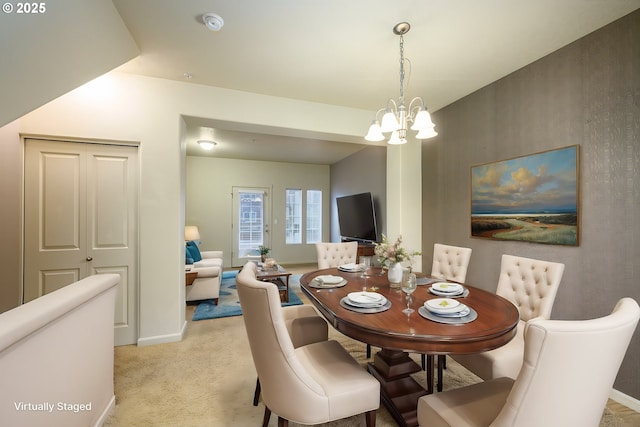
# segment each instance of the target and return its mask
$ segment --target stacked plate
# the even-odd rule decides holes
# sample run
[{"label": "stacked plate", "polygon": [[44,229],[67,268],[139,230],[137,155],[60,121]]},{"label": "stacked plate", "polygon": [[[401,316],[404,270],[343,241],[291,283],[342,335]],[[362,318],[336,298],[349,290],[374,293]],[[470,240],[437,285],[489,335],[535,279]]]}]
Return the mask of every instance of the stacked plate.
[{"label": "stacked plate", "polygon": [[352,292],[348,294],[346,298],[344,298],[344,303],[350,306],[358,308],[379,308],[384,306],[387,302],[387,298],[380,294],[373,292],[362,291],[358,292]]},{"label": "stacked plate", "polygon": [[470,310],[469,307],[452,298],[437,298],[426,301],[424,304],[425,309],[435,315],[442,317],[457,318],[464,317],[470,314]]},{"label": "stacked plate", "polygon": [[362,265],[353,263],[348,263],[350,264],[346,264],[338,266],[338,270],[346,272],[358,272],[362,271]]},{"label": "stacked plate", "polygon": [[442,282],[437,283],[433,283],[429,289],[431,293],[439,296],[450,297],[462,296],[465,292],[465,288],[460,284],[456,283]]}]

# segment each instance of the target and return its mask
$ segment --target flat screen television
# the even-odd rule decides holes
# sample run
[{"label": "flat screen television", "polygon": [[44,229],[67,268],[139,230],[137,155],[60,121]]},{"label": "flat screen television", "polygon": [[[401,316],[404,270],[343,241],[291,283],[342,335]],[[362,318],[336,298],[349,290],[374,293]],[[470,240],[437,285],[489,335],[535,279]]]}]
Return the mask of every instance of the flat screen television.
[{"label": "flat screen television", "polygon": [[375,210],[372,196],[370,192],[369,192],[336,198],[337,204],[340,234],[343,240],[348,240],[357,241],[365,243],[371,243],[379,241],[378,240]]}]

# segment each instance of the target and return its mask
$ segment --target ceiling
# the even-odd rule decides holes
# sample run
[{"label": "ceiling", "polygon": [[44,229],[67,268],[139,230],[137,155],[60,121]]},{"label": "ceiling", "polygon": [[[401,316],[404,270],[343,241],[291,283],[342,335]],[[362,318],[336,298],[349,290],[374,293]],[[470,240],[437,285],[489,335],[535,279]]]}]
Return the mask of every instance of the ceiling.
[{"label": "ceiling", "polygon": [[[373,112],[384,106],[388,98],[397,98],[399,94],[399,38],[391,30],[397,22],[408,21],[412,29],[405,37],[405,55],[411,62],[413,74],[408,74],[407,97],[422,96],[432,113],[538,59],[639,8],[640,0],[339,0],[312,1],[308,0],[112,0],[141,51],[140,56],[120,67],[121,71],[237,90],[369,110]],[[188,155],[201,155],[195,142],[200,136],[201,128],[214,128],[220,143],[209,156],[332,164],[366,146],[363,138],[361,143],[328,141],[302,135],[282,138],[278,129],[255,129],[205,118],[187,118]],[[209,31],[202,23],[202,14],[214,12],[225,20],[220,32]],[[285,149],[292,144],[305,148],[301,150]],[[362,123],[363,136],[370,123]]]}]

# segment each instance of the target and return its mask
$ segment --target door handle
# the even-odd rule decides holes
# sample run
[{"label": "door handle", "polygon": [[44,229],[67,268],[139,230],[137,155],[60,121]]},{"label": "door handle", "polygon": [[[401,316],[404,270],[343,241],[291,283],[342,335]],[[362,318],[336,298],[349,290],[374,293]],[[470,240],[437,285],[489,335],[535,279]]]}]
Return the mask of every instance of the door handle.
[{"label": "door handle", "polygon": [[86,261],[92,261],[93,259],[91,256],[87,256]]}]

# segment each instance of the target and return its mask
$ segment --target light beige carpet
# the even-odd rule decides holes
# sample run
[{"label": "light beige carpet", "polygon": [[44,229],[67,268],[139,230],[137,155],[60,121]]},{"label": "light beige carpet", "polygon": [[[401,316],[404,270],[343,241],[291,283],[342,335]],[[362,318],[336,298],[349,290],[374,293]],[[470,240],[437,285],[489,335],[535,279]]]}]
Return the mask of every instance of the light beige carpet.
[{"label": "light beige carpet", "polygon": [[[194,427],[261,426],[264,408],[261,402],[256,408],[252,404],[256,378],[242,317],[226,318],[189,322],[185,338],[182,342],[142,347],[130,346],[116,347],[115,352],[115,382],[116,408],[105,423],[106,427],[133,427],[137,426],[154,427]],[[477,377],[449,358],[445,375],[445,390],[478,381]],[[332,338],[339,341],[365,366],[365,345],[332,331]],[[600,427],[630,427],[634,425],[616,417],[606,409]],[[364,426],[364,416],[358,416],[322,425],[334,427]],[[382,405],[377,415],[377,427],[397,425]],[[415,374],[416,379],[424,384],[425,372]],[[277,426],[277,417],[273,414],[269,426]],[[187,318],[191,319],[194,307],[187,307]]]}]

